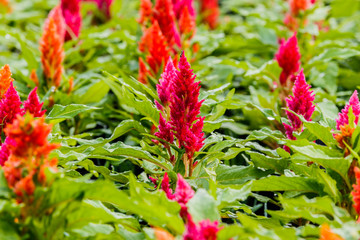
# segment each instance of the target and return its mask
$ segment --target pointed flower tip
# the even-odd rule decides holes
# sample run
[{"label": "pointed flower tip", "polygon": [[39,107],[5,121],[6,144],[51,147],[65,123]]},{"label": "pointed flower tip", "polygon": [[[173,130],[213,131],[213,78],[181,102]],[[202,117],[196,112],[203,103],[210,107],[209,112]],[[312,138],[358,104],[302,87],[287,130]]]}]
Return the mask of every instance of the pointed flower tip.
[{"label": "pointed flower tip", "polygon": [[28,112],[34,115],[34,117],[41,117],[45,115],[46,110],[41,110],[43,105],[43,103],[40,103],[39,97],[37,93],[37,87],[36,87],[29,93],[28,98],[28,99],[24,101],[24,113],[27,112]]},{"label": "pointed flower tip", "polygon": [[336,119],[337,127],[338,130],[340,130],[340,127],[345,125],[349,124],[349,115],[348,117],[350,106],[352,109],[352,111],[355,117],[355,121],[354,122],[357,126],[360,113],[360,104],[357,90],[355,90],[349,100],[349,101],[341,111],[338,115],[338,119]]},{"label": "pointed flower tip", "polygon": [[5,64],[0,70],[0,99],[2,99],[10,86],[10,85],[14,80],[11,76],[12,74],[10,68],[8,64]]}]

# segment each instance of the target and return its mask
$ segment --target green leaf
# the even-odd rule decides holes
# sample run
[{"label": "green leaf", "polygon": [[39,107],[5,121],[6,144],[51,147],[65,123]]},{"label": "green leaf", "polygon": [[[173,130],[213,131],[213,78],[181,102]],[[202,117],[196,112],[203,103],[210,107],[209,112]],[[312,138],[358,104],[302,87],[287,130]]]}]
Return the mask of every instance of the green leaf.
[{"label": "green leaf", "polygon": [[56,104],[52,109],[46,118],[46,119],[51,121],[53,123],[57,123],[63,121],[63,120],[72,118],[81,113],[94,110],[99,109],[99,108],[87,106],[88,105],[76,104],[72,104],[65,106],[60,105]]},{"label": "green leaf", "polygon": [[219,214],[217,210],[217,204],[214,198],[207,193],[207,191],[203,189],[199,189],[195,194],[193,198],[191,198],[187,204],[189,212],[193,218],[194,222],[198,222],[202,220],[210,219],[211,221],[220,220],[220,218]]}]

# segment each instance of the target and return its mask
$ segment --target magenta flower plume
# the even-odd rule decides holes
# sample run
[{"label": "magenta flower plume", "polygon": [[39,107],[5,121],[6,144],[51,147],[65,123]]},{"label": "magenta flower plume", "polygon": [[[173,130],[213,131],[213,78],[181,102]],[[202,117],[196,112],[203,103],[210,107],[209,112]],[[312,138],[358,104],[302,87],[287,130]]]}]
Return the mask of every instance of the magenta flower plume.
[{"label": "magenta flower plume", "polygon": [[165,192],[168,199],[173,200],[174,198],[172,190],[170,187],[169,178],[167,173],[165,173],[161,184],[161,189]]},{"label": "magenta flower plume", "polygon": [[94,0],[98,6],[99,10],[103,12],[107,17],[111,17],[111,14],[110,9],[111,5],[113,2],[113,0]]},{"label": "magenta flower plume", "polygon": [[216,240],[218,231],[221,229],[218,225],[220,225],[218,221],[211,222],[209,219],[200,221],[198,225],[195,224],[191,218],[186,225],[186,230],[183,239],[186,240]]},{"label": "magenta flower plume", "polygon": [[198,116],[200,113],[200,108],[203,101],[198,101],[200,86],[200,82],[194,82],[196,77],[193,72],[184,54],[182,52],[179,63],[179,70],[176,77],[174,79],[171,88],[172,96],[170,101],[171,117],[171,123],[175,131],[175,135],[178,140],[180,147],[184,147],[188,158],[192,159],[194,152],[199,150],[203,146],[204,136],[202,130],[204,118]]},{"label": "magenta flower plume", "polygon": [[77,37],[79,36],[80,30],[82,23],[82,19],[80,13],[80,0],[61,0],[61,7],[64,19],[65,19],[66,27],[65,41],[71,40],[74,36]]},{"label": "magenta flower plume", "polygon": [[35,87],[30,93],[28,96],[28,99],[24,101],[23,105],[24,107],[24,112],[30,112],[35,117],[41,117],[45,115],[46,110],[41,110],[43,105],[43,103],[40,103],[39,98],[37,94],[37,87]]},{"label": "magenta flower plume", "polygon": [[185,8],[186,7],[187,7],[189,12],[192,17],[195,17],[196,13],[193,4],[193,0],[172,0],[174,11],[176,18],[179,20]]},{"label": "magenta flower plume", "polygon": [[6,126],[6,125],[13,122],[17,115],[22,113],[21,105],[22,105],[20,98],[12,83],[11,82],[10,86],[5,94],[4,98],[0,100],[0,119],[2,122],[2,128],[3,130]]},{"label": "magenta flower plume", "polygon": [[13,145],[13,146],[17,143],[14,140],[8,137],[7,137],[4,142],[1,146],[0,153],[0,166],[4,166],[5,163],[8,159],[10,155],[9,145]]},{"label": "magenta flower plume", "polygon": [[336,119],[336,126],[338,130],[340,130],[340,126],[344,126],[348,124],[349,124],[349,119],[348,115],[350,107],[352,108],[353,113],[355,117],[355,125],[359,124],[358,123],[360,112],[360,104],[358,96],[357,90],[355,90],[349,100],[349,101],[344,108],[338,115],[338,119]]},{"label": "magenta flower plume", "polygon": [[299,70],[300,66],[300,60],[301,56],[299,51],[298,44],[295,32],[294,35],[287,40],[289,41],[282,41],[279,49],[275,57],[279,65],[282,69],[282,71],[280,77],[280,83],[282,86],[286,85],[288,79],[291,79],[291,76],[296,74]]},{"label": "magenta flower plume", "polygon": [[[297,75],[294,86],[292,90],[294,95],[286,99],[287,105],[288,108],[299,115],[303,116],[306,120],[311,121],[311,117],[315,109],[315,106],[313,102],[315,98],[315,94],[313,94],[313,91],[310,91],[311,86],[306,83],[305,77],[302,69],[298,75]],[[294,114],[289,111],[286,111],[287,116],[291,124],[291,125],[284,124],[285,129],[287,135],[289,139],[294,139],[292,132],[296,131],[301,132],[302,130],[302,121]]]},{"label": "magenta flower plume", "polygon": [[155,136],[164,140],[171,143],[174,141],[174,138],[172,130],[172,126],[167,122],[166,121],[163,117],[161,113],[160,112],[159,127],[158,125],[159,131],[155,133]]},{"label": "magenta flower plume", "polygon": [[177,70],[176,69],[170,56],[169,58],[164,71],[161,76],[161,79],[159,80],[159,84],[155,85],[157,86],[157,92],[163,106],[167,106],[169,104],[171,96],[171,85],[174,78],[175,80]]}]

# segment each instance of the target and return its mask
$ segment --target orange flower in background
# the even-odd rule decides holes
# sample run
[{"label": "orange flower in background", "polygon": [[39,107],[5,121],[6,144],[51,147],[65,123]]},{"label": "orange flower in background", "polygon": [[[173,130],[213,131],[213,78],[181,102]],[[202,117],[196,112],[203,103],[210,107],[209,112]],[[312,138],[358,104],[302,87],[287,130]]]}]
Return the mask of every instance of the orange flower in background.
[{"label": "orange flower in background", "polygon": [[174,240],[175,238],[170,233],[163,229],[156,227],[154,229],[155,239],[158,240]]},{"label": "orange flower in background", "polygon": [[220,14],[219,6],[218,4],[218,0],[201,0],[201,8],[200,10],[203,20],[204,23],[208,24],[211,29],[215,29],[218,23],[218,18]]},{"label": "orange flower in background", "polygon": [[146,66],[146,65],[143,59],[140,56],[139,61],[139,74],[138,79],[141,83],[146,84],[148,83],[148,77],[147,77],[149,73],[149,71]]},{"label": "orange flower in background", "polygon": [[196,25],[194,17],[191,15],[187,6],[185,6],[180,18],[179,25],[181,34],[182,34],[192,37],[195,33],[196,29]]},{"label": "orange flower in background", "polygon": [[0,99],[2,99],[10,86],[11,82],[15,81],[13,80],[15,79],[11,78],[12,73],[11,73],[9,65],[4,65],[0,70]]},{"label": "orange flower in background", "polygon": [[320,235],[320,239],[318,240],[343,240],[343,238],[336,234],[332,232],[328,224],[324,224],[321,226]]},{"label": "orange flower in background", "polygon": [[64,59],[64,49],[63,49],[65,29],[65,24],[59,5],[50,12],[44,26],[43,34],[40,42],[41,60],[42,66],[44,73],[45,78],[47,79],[50,86],[54,86],[59,87],[61,82],[63,68],[62,64]]},{"label": "orange flower in background", "polygon": [[11,12],[11,8],[8,0],[0,0],[0,9],[3,8],[5,8],[6,12]]},{"label": "orange flower in background", "polygon": [[290,9],[293,16],[297,16],[299,14],[300,10],[307,10],[311,5],[311,1],[309,0],[289,0]]},{"label": "orange flower in background", "polygon": [[149,0],[141,0],[140,7],[140,17],[138,20],[139,24],[146,28],[147,24],[147,23],[152,22],[153,17],[152,2]]},{"label": "orange flower in background", "polygon": [[9,159],[5,163],[3,168],[5,177],[8,183],[9,188],[12,189],[17,196],[19,202],[27,202],[31,203],[33,194],[37,185],[45,186],[46,184],[45,169],[51,169],[56,172],[57,160],[55,159],[49,160],[48,156],[51,151],[59,147],[59,144],[52,144],[47,141],[47,137],[51,130],[51,125],[46,124],[44,117],[36,119],[31,114],[27,114],[23,116],[18,115],[17,119],[5,128],[5,132],[9,141],[7,147],[10,153]]},{"label": "orange flower in background", "polygon": [[35,69],[32,69],[31,73],[30,74],[30,80],[31,80],[36,84],[34,85],[39,86],[39,80]]}]

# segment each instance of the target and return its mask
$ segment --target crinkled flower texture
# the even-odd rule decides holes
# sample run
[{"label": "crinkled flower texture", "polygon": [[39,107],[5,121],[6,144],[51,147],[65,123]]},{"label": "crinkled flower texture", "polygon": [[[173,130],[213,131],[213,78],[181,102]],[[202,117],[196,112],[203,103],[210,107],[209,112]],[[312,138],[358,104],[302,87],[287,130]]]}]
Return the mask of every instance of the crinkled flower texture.
[{"label": "crinkled flower texture", "polygon": [[[292,111],[304,117],[307,121],[311,121],[311,117],[315,109],[315,106],[313,102],[315,98],[315,94],[313,94],[313,91],[310,91],[311,86],[306,83],[305,77],[302,69],[296,78],[294,86],[292,90],[294,95],[286,99],[287,107]],[[290,125],[284,124],[287,136],[290,139],[296,139],[293,135],[293,131],[302,132],[302,121],[296,115],[289,111],[285,111],[290,122]]]},{"label": "crinkled flower texture", "polygon": [[64,19],[67,26],[67,30],[65,36],[65,41],[67,41],[73,39],[73,37],[78,37],[79,35],[82,23],[82,18],[80,14],[80,0],[61,0],[61,8]]},{"label": "crinkled flower texture", "polygon": [[217,27],[218,23],[218,18],[220,14],[218,0],[200,0],[201,7],[200,11],[202,16],[203,22],[204,22],[211,28],[209,29],[214,29]]},{"label": "crinkled flower texture", "polygon": [[299,71],[300,67],[300,60],[301,56],[299,50],[298,44],[296,36],[296,33],[286,41],[282,40],[281,43],[280,47],[275,57],[279,65],[282,69],[282,71],[280,77],[280,84],[283,86],[287,85],[287,81],[294,79],[293,76],[294,75]]},{"label": "crinkled flower texture", "polygon": [[23,102],[24,110],[26,112],[28,112],[34,115],[34,117],[41,117],[45,115],[46,110],[42,110],[43,103],[41,103],[37,94],[37,87],[36,87],[29,93],[28,98],[28,99]]},{"label": "crinkled flower texture", "polygon": [[0,70],[0,99],[2,99],[10,86],[14,79],[12,78],[11,77],[12,73],[11,73],[9,65],[4,65]]},{"label": "crinkled flower texture", "polygon": [[[7,147],[10,153],[9,158],[5,163],[3,167],[5,177],[7,180],[9,188],[12,189],[18,198],[18,202],[32,202],[31,197],[35,190],[37,184],[44,185],[46,184],[46,180],[45,169],[51,169],[56,172],[57,159],[49,160],[48,157],[49,153],[60,146],[57,144],[52,144],[47,141],[47,137],[51,130],[51,125],[46,124],[44,117],[36,119],[30,114],[26,114],[25,116],[18,115],[16,119],[13,123],[8,125],[5,129],[5,133],[9,139],[7,145]],[[36,182],[33,180],[37,179]]]},{"label": "crinkled flower texture", "polygon": [[196,225],[191,219],[187,222],[186,226],[186,230],[185,233],[183,237],[184,240],[216,240],[217,238],[217,234],[220,229],[218,221],[211,222],[209,219],[200,221],[198,225]]},{"label": "crinkled flower texture", "polygon": [[360,104],[357,90],[355,90],[349,100],[349,101],[344,108],[338,115],[338,119],[336,119],[336,126],[339,131],[340,129],[341,128],[339,127],[344,126],[349,124],[349,115],[348,117],[350,106],[352,109],[352,111],[355,117],[354,124],[357,125],[358,123],[360,112]]},{"label": "crinkled flower texture", "polygon": [[11,83],[4,97],[0,101],[0,119],[2,122],[2,128],[4,129],[8,124],[12,123],[18,114],[22,114],[21,103],[20,98],[12,83]]},{"label": "crinkled flower texture", "polygon": [[64,58],[64,49],[63,49],[65,29],[65,23],[61,13],[61,9],[58,5],[50,12],[44,26],[43,34],[40,41],[41,61],[44,74],[45,77],[48,81],[49,85],[59,87],[61,82],[63,69],[62,65]]}]

